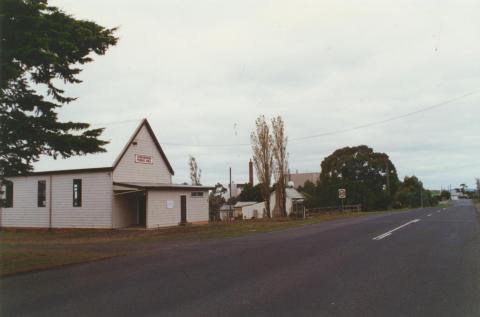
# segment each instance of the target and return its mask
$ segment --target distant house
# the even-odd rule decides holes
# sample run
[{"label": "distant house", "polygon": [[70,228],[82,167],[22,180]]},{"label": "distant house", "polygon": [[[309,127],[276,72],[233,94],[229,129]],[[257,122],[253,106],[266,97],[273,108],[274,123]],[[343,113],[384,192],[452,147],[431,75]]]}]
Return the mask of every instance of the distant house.
[{"label": "distant house", "polygon": [[234,205],[228,204],[223,204],[219,209],[218,213],[220,220],[225,221],[225,220],[234,218]]},{"label": "distant house", "polygon": [[235,205],[235,214],[239,216],[240,215],[241,215],[243,219],[252,219],[263,218],[264,213],[266,212],[265,207],[265,203],[263,202],[237,202]]},{"label": "distant house", "polygon": [[[243,219],[262,218],[266,215],[266,211],[265,202],[237,202],[234,207],[234,213],[236,217],[241,215]],[[304,196],[294,188],[288,187],[286,189],[286,208],[287,216],[289,216],[293,213],[294,214],[303,214],[305,209],[304,204]],[[270,207],[272,216],[279,215],[278,205],[276,202],[276,193],[272,192],[270,199]]]},{"label": "distant house", "polygon": [[451,196],[451,200],[460,200],[458,199],[462,198],[462,194],[463,195],[461,191],[458,189],[452,189],[450,192]]},{"label": "distant house", "polygon": [[[173,169],[148,122],[145,118],[137,127],[114,161],[107,166],[67,169],[36,172],[23,176],[6,177],[7,181],[3,189],[5,202],[0,209],[0,227],[74,228],[119,228],[133,226],[152,228],[171,226],[187,223],[207,223],[209,218],[208,203],[208,191],[212,188],[204,186],[194,186],[172,183]],[[78,165],[89,160],[98,165],[103,155],[73,158]],[[56,166],[68,160],[59,160]]]},{"label": "distant house", "polygon": [[313,172],[309,173],[293,173],[287,174],[287,180],[293,182],[293,187],[297,189],[301,186],[303,187],[306,181],[310,181],[315,184],[319,181],[320,175],[321,174],[316,172]]},{"label": "distant house", "polygon": [[[305,198],[299,191],[292,187],[286,187],[286,211],[288,217],[293,213],[296,214],[303,214],[304,210],[304,202]],[[276,199],[276,193],[277,192],[273,191],[270,197],[270,206],[272,215],[277,215],[280,213],[278,209],[279,208]]]}]

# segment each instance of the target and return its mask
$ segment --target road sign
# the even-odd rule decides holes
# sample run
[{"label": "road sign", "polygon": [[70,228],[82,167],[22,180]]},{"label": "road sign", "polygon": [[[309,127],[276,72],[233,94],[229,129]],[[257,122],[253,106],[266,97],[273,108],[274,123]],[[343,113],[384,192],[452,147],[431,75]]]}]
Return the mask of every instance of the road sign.
[{"label": "road sign", "polygon": [[339,197],[340,199],[344,199],[348,196],[347,195],[346,189],[340,189],[338,191]]}]

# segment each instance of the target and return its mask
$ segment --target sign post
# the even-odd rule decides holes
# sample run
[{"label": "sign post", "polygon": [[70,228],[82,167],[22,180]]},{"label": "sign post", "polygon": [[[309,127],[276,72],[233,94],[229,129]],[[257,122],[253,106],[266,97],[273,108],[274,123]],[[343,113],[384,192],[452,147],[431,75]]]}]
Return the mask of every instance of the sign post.
[{"label": "sign post", "polygon": [[347,196],[346,189],[339,189],[338,192],[339,199],[341,199],[342,209],[342,213],[344,209],[344,200]]}]

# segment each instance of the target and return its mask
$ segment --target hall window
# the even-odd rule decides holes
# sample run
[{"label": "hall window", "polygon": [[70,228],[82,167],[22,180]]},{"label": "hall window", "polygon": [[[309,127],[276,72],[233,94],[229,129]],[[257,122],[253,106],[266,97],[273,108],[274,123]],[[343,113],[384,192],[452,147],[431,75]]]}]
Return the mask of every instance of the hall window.
[{"label": "hall window", "polygon": [[73,207],[81,207],[82,205],[82,180],[80,179],[74,179],[73,182]]},{"label": "hall window", "polygon": [[38,181],[37,200],[37,206],[40,207],[46,207],[46,181],[44,180],[40,180]]},{"label": "hall window", "polygon": [[[3,191],[2,195],[3,201],[3,207],[8,208],[14,207],[13,206],[13,182],[9,181],[4,181],[1,190]],[[0,199],[0,203],[2,202]]]}]

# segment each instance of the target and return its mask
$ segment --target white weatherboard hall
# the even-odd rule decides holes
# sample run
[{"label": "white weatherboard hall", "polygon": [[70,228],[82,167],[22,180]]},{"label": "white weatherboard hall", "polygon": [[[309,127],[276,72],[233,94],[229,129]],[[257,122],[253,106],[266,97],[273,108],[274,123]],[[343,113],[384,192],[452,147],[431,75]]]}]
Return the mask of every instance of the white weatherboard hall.
[{"label": "white weatherboard hall", "polygon": [[207,223],[209,218],[208,203],[208,191],[211,187],[172,184],[173,170],[147,120],[144,118],[111,166],[105,167],[97,167],[39,172],[35,172],[25,176],[7,177],[8,182],[2,191],[6,202],[0,209],[0,227],[71,228],[121,228],[135,226],[150,228],[167,227],[187,223]]}]

